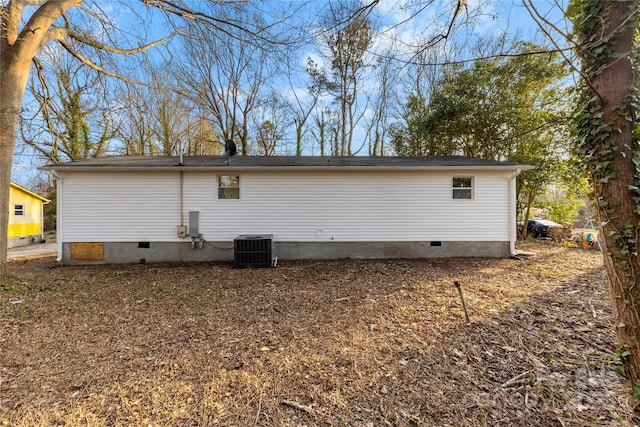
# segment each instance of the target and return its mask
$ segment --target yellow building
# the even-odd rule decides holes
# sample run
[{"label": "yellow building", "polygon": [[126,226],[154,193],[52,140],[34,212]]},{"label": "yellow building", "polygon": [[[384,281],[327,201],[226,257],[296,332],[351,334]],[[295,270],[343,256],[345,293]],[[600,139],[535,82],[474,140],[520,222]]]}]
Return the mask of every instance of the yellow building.
[{"label": "yellow building", "polygon": [[44,239],[43,214],[43,205],[49,203],[49,200],[23,187],[11,182],[10,187],[9,207],[10,211],[7,237],[8,237],[8,248],[27,245],[34,243],[38,243]]}]

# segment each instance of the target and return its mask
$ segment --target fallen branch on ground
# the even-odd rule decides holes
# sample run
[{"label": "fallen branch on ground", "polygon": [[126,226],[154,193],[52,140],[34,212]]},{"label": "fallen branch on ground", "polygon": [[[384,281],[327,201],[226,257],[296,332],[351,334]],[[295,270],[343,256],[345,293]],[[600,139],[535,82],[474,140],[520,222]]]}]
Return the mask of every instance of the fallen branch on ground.
[{"label": "fallen branch on ground", "polygon": [[313,411],[310,407],[293,401],[287,400],[282,400],[280,403],[283,405],[296,409],[300,410],[310,415],[313,415]]}]

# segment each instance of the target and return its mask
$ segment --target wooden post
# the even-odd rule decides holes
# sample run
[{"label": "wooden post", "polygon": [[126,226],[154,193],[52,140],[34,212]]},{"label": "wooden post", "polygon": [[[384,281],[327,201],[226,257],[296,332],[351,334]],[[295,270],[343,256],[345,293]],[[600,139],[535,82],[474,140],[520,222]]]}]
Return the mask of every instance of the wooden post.
[{"label": "wooden post", "polygon": [[470,321],[466,305],[464,299],[460,283],[458,281],[454,281],[454,284],[457,289],[458,290],[462,305],[466,320],[467,323],[470,323]]}]

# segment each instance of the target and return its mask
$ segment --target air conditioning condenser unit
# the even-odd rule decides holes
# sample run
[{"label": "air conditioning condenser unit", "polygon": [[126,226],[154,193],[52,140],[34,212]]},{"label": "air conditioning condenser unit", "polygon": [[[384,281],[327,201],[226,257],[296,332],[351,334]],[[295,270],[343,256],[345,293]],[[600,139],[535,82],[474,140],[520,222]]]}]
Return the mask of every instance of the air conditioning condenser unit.
[{"label": "air conditioning condenser unit", "polygon": [[240,235],[234,239],[234,268],[263,267],[273,267],[273,234],[265,234],[263,235]]}]

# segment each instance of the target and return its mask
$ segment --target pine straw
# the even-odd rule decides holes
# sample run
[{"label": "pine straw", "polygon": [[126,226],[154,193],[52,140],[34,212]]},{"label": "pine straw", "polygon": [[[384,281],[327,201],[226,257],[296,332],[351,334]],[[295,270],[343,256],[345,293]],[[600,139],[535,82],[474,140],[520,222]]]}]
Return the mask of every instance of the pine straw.
[{"label": "pine straw", "polygon": [[[616,356],[609,298],[600,254],[542,241],[521,246],[537,254],[524,260],[472,258],[428,260],[358,260],[281,262],[277,269],[234,269],[219,263],[56,267],[51,257],[9,263],[10,274],[0,286],[0,425],[31,426],[43,425],[266,426],[324,426],[343,425],[386,426],[633,426],[630,400],[624,380],[613,371],[619,362]],[[454,280],[461,283],[471,322],[466,324]]]}]

